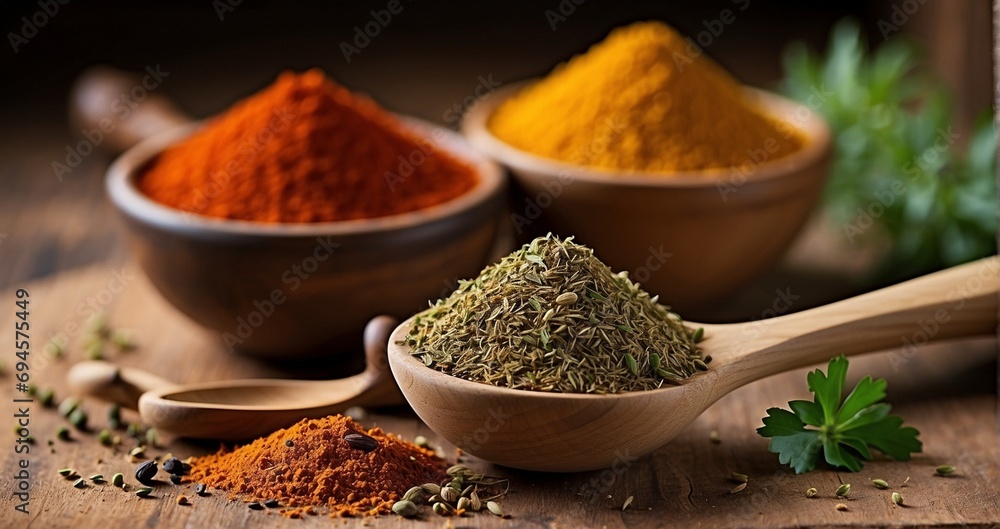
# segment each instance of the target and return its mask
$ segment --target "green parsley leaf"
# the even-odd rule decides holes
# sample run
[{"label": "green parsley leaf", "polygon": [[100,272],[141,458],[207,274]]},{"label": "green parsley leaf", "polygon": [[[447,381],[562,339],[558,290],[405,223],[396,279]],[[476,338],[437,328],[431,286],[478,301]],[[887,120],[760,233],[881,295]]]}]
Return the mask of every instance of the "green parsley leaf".
[{"label": "green parsley leaf", "polygon": [[831,466],[845,468],[854,472],[861,470],[864,461],[873,459],[870,448],[874,448],[897,460],[909,460],[912,453],[921,451],[922,443],[918,438],[919,432],[911,427],[902,427],[903,418],[889,415],[891,405],[879,401],[885,398],[887,382],[883,379],[873,380],[869,377],[860,380],[848,396],[841,401],[849,362],[843,355],[831,360],[826,374],[817,369],[807,375],[808,387],[814,395],[814,401],[796,400],[788,403],[792,411],[776,408],[767,409],[768,416],[762,419],[764,426],[756,430],[763,437],[770,438],[768,450],[779,455],[779,461],[792,467],[797,474],[813,471],[822,449],[823,459]]}]

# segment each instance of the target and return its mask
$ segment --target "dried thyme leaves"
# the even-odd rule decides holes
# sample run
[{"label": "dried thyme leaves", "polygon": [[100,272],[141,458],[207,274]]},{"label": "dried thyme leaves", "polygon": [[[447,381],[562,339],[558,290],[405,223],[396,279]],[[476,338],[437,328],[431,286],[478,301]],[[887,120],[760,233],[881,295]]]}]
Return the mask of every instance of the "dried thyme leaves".
[{"label": "dried thyme leaves", "polygon": [[551,235],[536,239],[485,270],[475,279],[461,282],[455,292],[418,315],[404,341],[427,366],[460,378],[515,389],[580,393],[611,393],[652,389],[679,382],[708,367],[696,345],[703,331],[685,327],[679,317],[628,279],[626,272],[614,273],[586,247]]}]

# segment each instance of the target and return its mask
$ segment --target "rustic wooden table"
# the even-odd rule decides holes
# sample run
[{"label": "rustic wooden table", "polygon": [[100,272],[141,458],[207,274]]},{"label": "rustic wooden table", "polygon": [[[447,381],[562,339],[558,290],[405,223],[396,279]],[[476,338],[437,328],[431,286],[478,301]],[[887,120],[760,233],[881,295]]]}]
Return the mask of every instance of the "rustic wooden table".
[{"label": "rustic wooden table", "polygon": [[[512,517],[502,520],[486,515],[451,520],[455,526],[624,527],[690,526],[721,527],[876,526],[999,526],[1000,520],[1000,437],[997,430],[996,339],[982,339],[923,349],[899,366],[883,352],[852,360],[851,381],[865,374],[887,377],[893,409],[921,431],[925,451],[906,464],[877,459],[856,475],[825,469],[799,476],[782,467],[754,431],[768,407],[806,396],[804,370],[774,377],[744,388],[717,403],[677,439],[651,455],[625,464],[617,470],[569,475],[550,475],[508,471],[470,457],[469,466],[512,478],[511,494],[502,503]],[[41,387],[54,387],[58,400],[67,396],[63,377],[71,364],[84,357],[77,335],[63,360],[48,360],[40,353],[49,336],[61,333],[79,334],[88,313],[97,308],[107,310],[113,325],[136,330],[140,349],[111,359],[153,371],[170,380],[192,382],[226,378],[301,375],[303,366],[267,364],[227,353],[214,336],[174,311],[156,294],[122,248],[115,217],[103,196],[101,178],[109,157],[97,151],[60,182],[51,174],[50,163],[61,159],[70,140],[62,123],[0,131],[0,183],[0,298],[8,309],[0,313],[0,334],[9,344],[14,335],[14,288],[26,288],[31,295],[32,380]],[[30,407],[30,431],[37,441],[29,454],[18,454],[10,428],[3,434],[7,448],[0,456],[0,473],[5,493],[0,496],[0,527],[292,527],[337,525],[324,515],[297,520],[251,510],[219,493],[203,498],[192,495],[189,486],[161,486],[153,499],[143,500],[108,486],[76,489],[55,471],[70,466],[87,475],[133,471],[124,454],[99,445],[93,434],[73,433],[73,441],[48,444],[64,421],[56,412],[33,403]],[[719,314],[730,321],[760,316],[772,305],[775,288],[790,288],[802,297],[795,311],[849,294],[850,286],[827,273],[805,272],[771,274],[752,285]],[[425,434],[451,460],[456,452],[406,410],[368,414],[362,421],[409,438]],[[3,416],[10,417],[17,412],[12,350],[2,357],[7,373],[0,377]],[[29,460],[30,514],[15,512],[18,461]],[[447,522],[433,515],[411,522],[394,516],[344,521],[346,525],[421,526]],[[163,437],[170,451],[179,455],[199,455],[217,448]],[[887,479],[905,498],[906,508],[894,507],[887,493],[869,485],[869,478]],[[833,493],[840,480],[853,484],[847,512],[836,511]],[[84,405],[97,431],[104,426],[107,404],[88,399]],[[750,475],[750,486],[740,494],[729,494],[733,470]],[[934,467],[945,462],[959,467],[956,477],[934,477]],[[193,499],[190,506],[179,506],[173,500],[182,493]],[[221,95],[203,108],[214,109],[230,99]],[[807,499],[803,492],[811,486],[821,491],[818,498]],[[815,246],[804,245],[797,255],[816,255]],[[712,429],[719,431],[720,445],[708,441]],[[620,508],[629,495],[635,499],[626,511]],[[434,112],[424,109],[423,116],[434,120]]]}]

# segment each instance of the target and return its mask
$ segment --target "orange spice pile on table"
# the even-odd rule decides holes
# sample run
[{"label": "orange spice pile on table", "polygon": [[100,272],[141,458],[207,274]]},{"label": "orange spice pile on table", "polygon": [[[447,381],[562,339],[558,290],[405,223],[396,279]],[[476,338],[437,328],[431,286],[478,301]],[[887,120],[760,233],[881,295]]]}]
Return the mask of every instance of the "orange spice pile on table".
[{"label": "orange spice pile on table", "polygon": [[301,74],[285,72],[270,87],[238,103],[185,140],[165,150],[146,169],[137,184],[142,192],[157,202],[189,212],[212,217],[275,223],[311,223],[382,217],[432,207],[458,197],[473,188],[478,180],[472,168],[436,147],[433,139],[417,134],[371,100],[355,94],[324,77],[321,71],[314,69]]},{"label": "orange spice pile on table", "polygon": [[[332,515],[356,515],[388,513],[394,504],[412,485],[428,482],[439,482],[447,477],[445,470],[446,463],[433,452],[383,432],[380,428],[366,430],[348,417],[338,415],[314,420],[305,420],[232,451],[220,450],[217,454],[192,459],[189,479],[259,500],[276,499],[292,509],[284,511],[286,515],[298,516],[303,509],[313,506],[326,506]],[[344,438],[350,434],[363,434],[374,440],[376,447],[369,451],[354,446]]]}]

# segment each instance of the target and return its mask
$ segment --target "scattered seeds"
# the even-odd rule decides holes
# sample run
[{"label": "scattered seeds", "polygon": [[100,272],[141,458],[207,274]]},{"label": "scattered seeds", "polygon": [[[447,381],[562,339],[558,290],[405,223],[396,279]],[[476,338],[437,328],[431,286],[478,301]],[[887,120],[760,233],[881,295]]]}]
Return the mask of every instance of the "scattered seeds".
[{"label": "scattered seeds", "polygon": [[851,486],[850,484],[844,483],[839,486],[836,490],[836,496],[840,497],[844,497],[848,496]]},{"label": "scattered seeds", "polygon": [[159,446],[158,441],[158,434],[155,428],[149,428],[145,433],[145,440],[147,445],[155,448]]},{"label": "scattered seeds", "polygon": [[424,492],[423,488],[419,486],[415,486],[410,488],[403,496],[401,499],[409,501],[417,501],[423,496]]},{"label": "scattered seeds", "polygon": [[184,473],[184,469],[183,464],[177,457],[172,457],[163,462],[163,470],[171,474],[176,474],[180,475]]},{"label": "scattered seeds", "polygon": [[73,410],[70,414],[68,418],[69,422],[76,428],[79,430],[86,430],[88,418],[87,414],[82,409],[78,408]]},{"label": "scattered seeds", "polygon": [[187,497],[183,495],[179,495],[176,500],[178,505],[188,505],[189,503]]},{"label": "scattered seeds", "polygon": [[120,407],[118,404],[114,404],[109,408],[108,415],[108,425],[110,429],[117,429],[120,427],[121,423]]},{"label": "scattered seeds", "polygon": [[732,472],[730,479],[735,482],[740,483],[748,483],[748,475],[736,472]]},{"label": "scattered seeds", "polygon": [[477,492],[473,491],[470,495],[470,509],[477,512],[481,509],[483,505],[481,500]]},{"label": "scattered seeds", "polygon": [[736,494],[740,492],[741,492],[747,488],[747,483],[744,482],[739,484],[730,491],[730,494]]},{"label": "scattered seeds", "polygon": [[414,516],[419,512],[418,508],[414,502],[407,500],[401,500],[392,505],[392,509],[395,514],[408,518]]},{"label": "scattered seeds", "polygon": [[294,442],[290,439],[288,440],[286,440],[285,443],[286,447],[290,447],[288,448],[294,447]]},{"label": "scattered seeds", "polygon": [[872,484],[877,488],[882,489],[887,489],[889,488],[889,484],[884,480],[880,479],[875,479],[871,480]]},{"label": "scattered seeds", "polygon": [[111,432],[107,429],[103,429],[98,435],[98,439],[101,444],[105,446],[112,446],[112,436]]},{"label": "scattered seeds", "polygon": [[135,490],[135,495],[139,497],[148,497],[153,491],[153,487],[140,487]]},{"label": "scattered seeds", "polygon": [[435,513],[440,515],[445,516],[451,515],[455,513],[455,509],[448,504],[443,502],[435,502],[432,507],[432,509]]},{"label": "scattered seeds", "polygon": [[156,462],[151,460],[143,463],[138,466],[135,471],[135,478],[141,483],[149,485],[157,473],[158,470]]},{"label": "scattered seeds", "polygon": [[253,510],[263,510],[264,506],[260,503],[255,501],[256,502],[250,502],[248,505],[249,508]]},{"label": "scattered seeds", "polygon": [[419,435],[414,438],[414,444],[420,447],[424,448],[428,448],[429,444],[428,440],[425,436]]},{"label": "scattered seeds", "polygon": [[843,503],[839,503],[834,507],[839,511],[847,511],[848,509],[847,505]]},{"label": "scattered seeds", "polygon": [[145,447],[143,446],[139,446],[134,448],[128,453],[132,457],[140,458],[144,456],[145,451]]},{"label": "scattered seeds", "polygon": [[83,488],[87,487],[86,479],[82,478],[78,478],[73,484],[74,487],[79,488]]},{"label": "scattered seeds", "polygon": [[719,444],[721,443],[721,439],[717,431],[717,430],[712,429],[710,432],[709,438],[711,442],[715,444]]},{"label": "scattered seeds", "polygon": [[442,488],[440,495],[444,501],[451,503],[457,501],[460,492],[456,490],[451,486]]},{"label": "scattered seeds", "polygon": [[351,447],[367,452],[371,452],[378,448],[378,442],[373,438],[367,435],[358,433],[344,435],[344,439]]},{"label": "scattered seeds", "polygon": [[55,358],[60,358],[64,355],[66,346],[66,339],[59,337],[53,337],[49,342],[46,347],[50,354]]},{"label": "scattered seeds", "polygon": [[119,329],[113,332],[109,340],[117,347],[120,352],[130,351],[136,347],[136,343],[132,332],[131,331]]},{"label": "scattered seeds", "polygon": [[441,490],[441,486],[437,484],[433,483],[427,483],[423,485],[422,484],[421,489],[428,494],[433,495],[439,494]]},{"label": "scattered seeds", "polygon": [[122,473],[117,473],[113,475],[112,480],[112,485],[116,487],[122,487],[124,484],[124,477]]},{"label": "scattered seeds", "polygon": [[99,484],[104,482],[104,476],[101,474],[97,474],[90,476],[90,478],[89,479],[95,483]]},{"label": "scattered seeds", "polygon": [[938,466],[935,470],[935,473],[940,476],[947,476],[952,475],[955,471],[955,467],[951,465],[946,464]]},{"label": "scattered seeds", "polygon": [[52,406],[54,399],[54,393],[52,389],[45,389],[40,393],[39,398],[40,402],[42,406],[47,408]]},{"label": "scattered seeds", "polygon": [[271,498],[263,502],[263,506],[270,508],[277,508],[281,506],[279,501],[276,499]]},{"label": "scattered seeds", "polygon": [[622,507],[623,511],[627,509],[629,505],[633,502],[634,498],[635,497],[631,495],[626,498]]},{"label": "scattered seeds", "polygon": [[207,494],[207,487],[204,483],[200,483],[196,485],[195,490],[196,494],[197,494],[202,496]]},{"label": "scattered seeds", "polygon": [[805,494],[807,498],[812,498],[817,496],[818,492],[819,491],[815,488],[811,488],[813,487],[807,489]]},{"label": "scattered seeds", "polygon": [[75,471],[71,468],[64,468],[57,471],[62,476],[67,478],[75,474]]},{"label": "scattered seeds", "polygon": [[903,499],[901,495],[897,492],[893,492],[891,495],[891,499],[894,504],[900,506],[904,505],[903,504]]},{"label": "scattered seeds", "polygon": [[170,480],[172,484],[178,485],[182,483],[182,476],[181,476],[177,474],[170,474]]},{"label": "scattered seeds", "polygon": [[467,497],[460,497],[457,502],[456,507],[458,511],[467,511],[471,510],[471,500]]},{"label": "scattered seeds", "polygon": [[60,426],[56,432],[56,437],[61,440],[66,441],[71,440],[70,434],[70,430],[64,426]]},{"label": "scattered seeds", "polygon": [[489,501],[485,504],[490,513],[500,517],[504,516],[503,510],[499,504],[493,501]]},{"label": "scattered seeds", "polygon": [[63,416],[68,418],[72,412],[76,410],[79,407],[80,403],[79,399],[72,397],[68,397],[61,402],[58,408],[58,412]]}]

